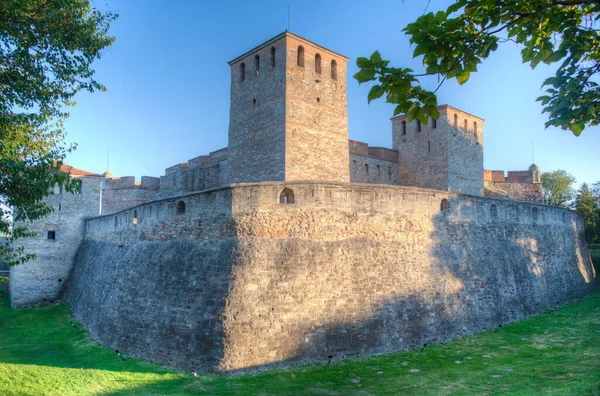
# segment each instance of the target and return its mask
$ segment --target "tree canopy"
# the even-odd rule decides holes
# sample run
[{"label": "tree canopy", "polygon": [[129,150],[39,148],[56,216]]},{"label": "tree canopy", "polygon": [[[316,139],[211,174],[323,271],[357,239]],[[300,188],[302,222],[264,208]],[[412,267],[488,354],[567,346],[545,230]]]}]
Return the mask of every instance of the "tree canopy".
[{"label": "tree canopy", "polygon": [[588,244],[598,239],[598,201],[597,197],[594,197],[587,183],[583,183],[578,192],[575,202],[575,211],[583,217],[584,221],[585,235]]},{"label": "tree canopy", "polygon": [[360,71],[353,76],[360,83],[376,81],[368,95],[369,102],[385,95],[386,101],[397,105],[393,114],[407,113],[409,120],[417,119],[426,124],[430,117],[438,119],[436,90],[428,91],[420,87],[420,78],[437,75],[440,81],[438,88],[447,80],[455,78],[460,85],[468,81],[471,73],[477,72],[477,66],[503,43],[512,42],[522,46],[521,54],[523,62],[534,68],[541,63],[558,65],[555,75],[547,78],[542,85],[546,93],[537,99],[543,107],[543,112],[548,114],[547,127],[553,126],[572,131],[577,136],[587,127],[600,124],[600,89],[598,83],[598,73],[600,69],[600,30],[597,25],[600,17],[600,2],[596,0],[457,0],[445,10],[427,13],[403,29],[415,46],[413,57],[422,57],[425,71],[417,73],[408,68],[389,67],[389,61],[383,60],[379,52],[375,51],[369,58],[361,57],[356,60]]},{"label": "tree canopy", "polygon": [[[5,216],[6,209],[0,205],[0,235],[10,231],[10,240],[33,235],[27,228],[27,222],[45,216],[53,210],[42,201],[55,184],[64,184],[70,192],[76,188],[75,183],[70,182],[67,174],[59,171],[65,156],[74,146],[65,144],[63,122],[69,116],[64,108],[74,105],[73,97],[81,90],[92,92],[105,89],[94,77],[92,62],[101,57],[102,50],[110,46],[115,39],[107,33],[111,24],[118,16],[110,12],[103,13],[91,7],[88,0],[5,0],[0,3],[0,202],[15,209],[13,216],[19,225],[11,228]],[[33,256],[12,244],[0,244],[0,260],[6,264],[12,265],[24,262]]]},{"label": "tree canopy", "polygon": [[563,207],[570,207],[575,196],[575,191],[573,187],[576,180],[574,176],[563,170],[557,170],[550,172],[544,172],[541,177],[542,183],[544,204]]}]

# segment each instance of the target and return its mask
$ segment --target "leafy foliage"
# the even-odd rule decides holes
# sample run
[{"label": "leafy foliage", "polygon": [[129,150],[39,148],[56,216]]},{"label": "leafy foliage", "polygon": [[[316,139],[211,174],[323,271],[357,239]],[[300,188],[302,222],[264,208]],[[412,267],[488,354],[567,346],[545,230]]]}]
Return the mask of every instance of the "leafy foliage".
[{"label": "leafy foliage", "polygon": [[94,71],[90,68],[93,61],[101,56],[101,51],[113,43],[114,37],[107,35],[110,24],[117,16],[109,12],[102,13],[91,7],[88,0],[5,0],[0,3],[0,203],[14,208],[13,219],[18,225],[10,229],[10,222],[6,217],[6,206],[0,206],[0,234],[10,233],[8,243],[0,243],[0,260],[9,266],[21,263],[34,257],[12,243],[19,238],[34,235],[27,228],[27,222],[47,215],[53,210],[42,201],[55,184],[65,185],[68,191],[74,191],[77,186],[65,173],[59,171],[65,155],[75,147],[64,143],[63,121],[69,116],[64,107],[76,104],[72,100],[75,94],[82,90],[93,92],[106,89],[94,79]]},{"label": "leafy foliage", "polygon": [[555,76],[547,78],[543,84],[546,94],[538,98],[549,117],[545,127],[554,126],[570,130],[577,136],[587,127],[600,124],[600,89],[597,82],[600,69],[600,37],[597,23],[600,16],[600,2],[592,0],[517,0],[509,1],[487,0],[458,0],[445,10],[423,15],[402,30],[410,37],[411,44],[415,44],[414,57],[423,57],[424,73],[416,74],[411,69],[390,67],[377,51],[368,58],[357,58],[357,65],[361,70],[353,76],[360,83],[376,81],[369,94],[369,102],[386,94],[387,102],[397,104],[394,114],[407,113],[409,120],[417,119],[426,123],[429,117],[438,118],[436,90],[431,92],[421,88],[419,78],[438,74],[440,81],[438,88],[445,80],[455,78],[461,86],[469,80],[471,73],[477,72],[477,66],[502,44],[509,41],[522,46],[522,60],[533,68],[541,64],[559,64]]},{"label": "leafy foliage", "polygon": [[592,242],[598,239],[598,224],[599,220],[598,215],[598,199],[594,197],[587,183],[583,183],[578,192],[575,203],[575,211],[583,217],[584,221],[585,234],[588,245]]},{"label": "leafy foliage", "polygon": [[575,195],[575,191],[573,187],[576,180],[574,176],[563,170],[557,170],[550,172],[544,172],[541,177],[542,181],[544,204],[563,207],[570,207]]}]

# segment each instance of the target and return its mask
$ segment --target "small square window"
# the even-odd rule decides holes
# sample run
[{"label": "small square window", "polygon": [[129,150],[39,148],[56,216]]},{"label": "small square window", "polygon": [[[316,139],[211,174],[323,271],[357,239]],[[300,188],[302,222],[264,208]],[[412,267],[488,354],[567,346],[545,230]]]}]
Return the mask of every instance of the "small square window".
[{"label": "small square window", "polygon": [[55,240],[56,238],[56,232],[52,230],[51,230],[47,232],[47,239],[51,240]]}]

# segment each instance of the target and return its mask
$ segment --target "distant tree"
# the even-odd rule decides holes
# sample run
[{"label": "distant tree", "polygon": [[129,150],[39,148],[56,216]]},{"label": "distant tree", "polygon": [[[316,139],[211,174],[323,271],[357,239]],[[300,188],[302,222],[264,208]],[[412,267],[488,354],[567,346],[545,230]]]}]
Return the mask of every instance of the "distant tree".
[{"label": "distant tree", "polygon": [[596,240],[597,240],[598,220],[598,204],[587,183],[583,183],[578,192],[575,202],[575,210],[584,218],[585,234],[588,245]]},{"label": "distant tree", "polygon": [[[402,30],[408,35],[411,43],[416,45],[413,57],[423,56],[424,72],[417,73],[410,69],[390,67],[377,50],[369,58],[361,57],[356,60],[360,71],[354,75],[359,83],[377,81],[368,94],[369,102],[386,94],[386,101],[397,105],[393,114],[406,113],[409,120],[417,119],[426,124],[430,117],[438,118],[436,90],[448,79],[455,78],[460,85],[464,84],[482,61],[498,48],[501,43],[512,42],[522,46],[521,58],[533,68],[542,63],[559,65],[554,76],[546,79],[543,84],[547,93],[537,99],[544,107],[542,111],[550,115],[545,127],[554,126],[570,130],[578,136],[585,127],[600,124],[600,88],[598,84],[598,74],[600,70],[600,30],[597,25],[600,14],[600,0],[457,0],[444,11],[426,13]],[[438,76],[439,87],[433,92],[421,88],[420,77]]]},{"label": "distant tree", "polygon": [[[65,173],[59,171],[65,155],[75,147],[64,143],[63,121],[69,116],[64,107],[76,104],[72,100],[75,94],[81,90],[92,91],[106,89],[94,79],[94,71],[91,67],[92,62],[101,56],[101,51],[113,43],[114,37],[107,35],[110,24],[117,16],[109,12],[103,13],[91,7],[88,0],[2,0],[0,4],[0,203],[15,209],[12,218],[20,224],[12,228],[10,235],[10,243],[19,238],[34,235],[27,228],[26,222],[43,217],[53,210],[42,201],[55,184],[65,185],[71,192],[76,186]],[[10,266],[21,263],[33,257],[15,244],[0,243],[0,261]],[[10,231],[10,224],[5,215],[6,210],[0,204],[0,235]]]},{"label": "distant tree", "polygon": [[541,177],[542,181],[544,204],[563,207],[570,207],[573,199],[575,196],[575,191],[573,186],[575,182],[575,177],[563,170],[557,170],[550,172],[544,172]]}]

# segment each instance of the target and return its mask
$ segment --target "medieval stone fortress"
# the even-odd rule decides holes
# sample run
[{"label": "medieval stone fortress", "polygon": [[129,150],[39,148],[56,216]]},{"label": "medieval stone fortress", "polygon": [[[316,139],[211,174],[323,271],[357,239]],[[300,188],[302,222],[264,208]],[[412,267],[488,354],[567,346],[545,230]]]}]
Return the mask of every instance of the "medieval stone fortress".
[{"label": "medieval stone fortress", "polygon": [[38,254],[34,261],[11,268],[10,296],[15,308],[64,298],[94,338],[105,345],[173,367],[234,372],[394,351],[450,339],[522,318],[592,291],[596,279],[583,235],[583,220],[572,211],[541,204],[540,170],[534,165],[520,172],[483,171],[483,119],[452,107],[439,106],[441,117],[425,125],[402,116],[392,118],[392,149],[376,147],[348,139],[346,57],[287,31],[229,62],[231,69],[231,103],[228,147],[168,168],[162,177],[115,178],[70,168],[71,176],[81,181],[79,194],[65,194],[59,185],[47,201],[56,209],[50,216],[34,224],[39,236],[25,240],[26,248]]}]

